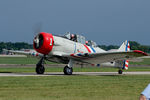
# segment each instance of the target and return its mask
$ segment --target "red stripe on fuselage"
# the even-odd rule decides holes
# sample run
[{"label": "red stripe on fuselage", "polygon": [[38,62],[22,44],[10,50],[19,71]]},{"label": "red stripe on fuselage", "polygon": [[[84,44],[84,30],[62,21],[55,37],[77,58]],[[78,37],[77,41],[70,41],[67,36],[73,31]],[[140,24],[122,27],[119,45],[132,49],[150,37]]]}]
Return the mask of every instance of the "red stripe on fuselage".
[{"label": "red stripe on fuselage", "polygon": [[91,50],[86,46],[88,45],[84,45],[88,51],[90,54],[91,52]]},{"label": "red stripe on fuselage", "polygon": [[72,54],[70,56],[78,58],[81,58],[78,56],[74,56],[76,55]]}]

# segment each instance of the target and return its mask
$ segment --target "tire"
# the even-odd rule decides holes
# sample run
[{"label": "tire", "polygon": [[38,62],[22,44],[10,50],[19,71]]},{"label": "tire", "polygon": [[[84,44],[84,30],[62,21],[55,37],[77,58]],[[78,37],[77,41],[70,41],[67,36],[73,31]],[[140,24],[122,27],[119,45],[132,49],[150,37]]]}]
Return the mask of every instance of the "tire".
[{"label": "tire", "polygon": [[72,75],[73,69],[67,66],[65,66],[64,69],[64,74],[67,75]]},{"label": "tire", "polygon": [[124,72],[122,70],[118,70],[118,74],[122,74]]},{"label": "tire", "polygon": [[42,65],[37,65],[36,68],[36,73],[39,74],[44,74],[45,70],[44,66]]}]

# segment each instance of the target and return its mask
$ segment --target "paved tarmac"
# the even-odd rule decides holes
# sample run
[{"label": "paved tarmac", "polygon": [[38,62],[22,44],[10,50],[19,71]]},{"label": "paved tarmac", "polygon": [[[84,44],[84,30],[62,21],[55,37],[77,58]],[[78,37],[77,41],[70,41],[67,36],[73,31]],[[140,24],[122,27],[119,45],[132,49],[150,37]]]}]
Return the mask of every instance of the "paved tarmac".
[{"label": "paved tarmac", "polygon": [[[15,77],[20,76],[66,76],[68,75],[64,75],[63,72],[48,72],[46,73],[42,75],[41,75],[34,73],[0,73],[0,77],[5,76],[17,76]],[[73,75],[88,75],[103,76],[109,76],[120,75],[116,72],[74,72]],[[150,75],[150,72],[125,72],[121,75]]]}]

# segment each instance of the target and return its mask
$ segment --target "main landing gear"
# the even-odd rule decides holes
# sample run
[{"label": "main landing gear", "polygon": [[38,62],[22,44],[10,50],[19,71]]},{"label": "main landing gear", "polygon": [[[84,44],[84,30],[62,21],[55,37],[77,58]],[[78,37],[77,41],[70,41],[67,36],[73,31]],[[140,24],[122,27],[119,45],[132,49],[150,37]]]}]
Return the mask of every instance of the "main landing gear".
[{"label": "main landing gear", "polygon": [[44,57],[42,57],[38,63],[36,65],[36,73],[39,74],[44,74],[45,70],[44,65]]},{"label": "main landing gear", "polygon": [[[45,70],[44,65],[44,57],[42,57],[38,63],[36,65],[36,73],[39,74],[44,74]],[[73,65],[73,61],[74,60],[70,59],[68,65],[64,67],[64,71],[63,69],[65,75],[72,75],[73,71],[73,67],[72,69]]]},{"label": "main landing gear", "polygon": [[72,75],[73,69],[67,66],[65,66],[64,69],[64,74],[67,75]]},{"label": "main landing gear", "polygon": [[72,75],[73,71],[73,67],[72,69],[73,65],[73,61],[74,60],[70,59],[68,65],[64,67],[64,74],[67,75]]}]

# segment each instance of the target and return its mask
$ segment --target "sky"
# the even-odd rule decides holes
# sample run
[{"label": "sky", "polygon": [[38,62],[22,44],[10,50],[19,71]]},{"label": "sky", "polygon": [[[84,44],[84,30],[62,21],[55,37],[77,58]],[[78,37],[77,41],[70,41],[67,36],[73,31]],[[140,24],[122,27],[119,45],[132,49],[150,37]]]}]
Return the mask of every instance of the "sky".
[{"label": "sky", "polygon": [[121,45],[123,41],[128,40],[132,41],[136,41],[144,45],[150,45],[150,0],[0,0],[0,41],[9,42],[25,42],[32,43],[33,39],[35,35],[35,32],[40,24],[40,31],[46,32],[59,35],[63,35],[66,32],[76,33],[84,35],[88,40],[92,40],[96,42],[100,45],[104,44],[107,45]]}]

